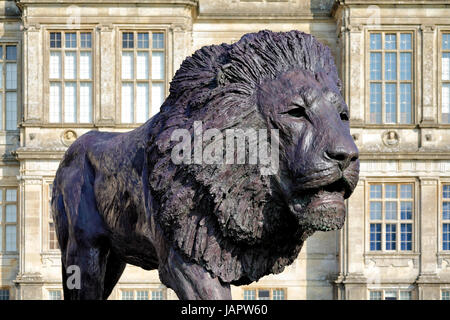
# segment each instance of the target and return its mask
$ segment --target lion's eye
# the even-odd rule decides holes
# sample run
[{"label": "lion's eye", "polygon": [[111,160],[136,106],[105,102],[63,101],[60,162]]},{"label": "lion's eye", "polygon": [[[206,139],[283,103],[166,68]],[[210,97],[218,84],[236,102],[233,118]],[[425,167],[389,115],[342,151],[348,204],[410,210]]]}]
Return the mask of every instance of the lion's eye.
[{"label": "lion's eye", "polygon": [[343,121],[349,121],[349,118],[347,113],[340,113],[340,119]]},{"label": "lion's eye", "polygon": [[297,107],[290,110],[286,112],[281,113],[283,114],[287,114],[293,117],[298,118],[304,118],[308,120],[309,120],[309,118],[304,107],[298,106]]}]

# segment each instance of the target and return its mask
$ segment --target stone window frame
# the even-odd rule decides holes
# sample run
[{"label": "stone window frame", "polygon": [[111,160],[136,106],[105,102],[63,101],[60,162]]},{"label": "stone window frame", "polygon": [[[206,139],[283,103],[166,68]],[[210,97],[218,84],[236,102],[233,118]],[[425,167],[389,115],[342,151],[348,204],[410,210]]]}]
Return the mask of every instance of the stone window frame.
[{"label": "stone window frame", "polygon": [[[367,294],[367,300],[386,300],[385,298],[386,292],[396,292],[397,299],[395,300],[414,300],[416,299],[415,292],[415,288],[410,287],[406,288],[398,287],[396,288],[382,287],[380,288],[372,288],[368,289]],[[371,293],[373,292],[377,292],[381,293],[381,299],[371,299]],[[400,299],[401,293],[404,292],[408,292],[412,295],[410,295],[410,299]]]},{"label": "stone window frame", "polygon": [[50,191],[50,187],[53,183],[53,179],[49,178],[44,180],[42,186],[42,229],[41,227],[42,233],[42,243],[43,253],[48,253],[57,254],[61,253],[59,247],[51,250],[50,243],[50,223],[54,223],[52,217],[50,213],[51,208],[50,207],[50,202],[51,196]]},{"label": "stone window frame", "polygon": [[450,80],[442,80],[442,59],[443,53],[450,53],[450,49],[448,50],[443,50],[442,43],[443,34],[450,34],[450,28],[439,28],[437,34],[438,48],[437,52],[438,56],[437,61],[438,65],[437,84],[438,116],[438,124],[446,126],[450,126],[450,118],[448,122],[443,122],[442,115],[442,83],[446,83],[450,84]]},{"label": "stone window frame", "polygon": [[[75,28],[73,25],[56,25],[45,27],[43,33],[43,59],[44,63],[43,74],[43,108],[44,112],[43,123],[46,127],[75,127],[92,128],[96,126],[97,95],[98,91],[98,71],[97,73],[98,60],[97,39],[96,26],[92,25],[83,25]],[[91,53],[92,75],[91,79],[79,79],[78,71],[75,79],[67,82],[77,82],[77,122],[64,122],[64,115],[63,92],[61,89],[61,122],[50,122],[50,73],[50,33],[54,32],[62,32],[61,42],[65,42],[64,34],[75,32],[77,33],[77,40],[78,42],[80,32],[91,32]],[[79,118],[80,114],[79,109],[79,83],[84,81],[92,83],[92,121],[88,123],[84,123],[79,122]],[[64,79],[64,66],[62,62],[61,69],[62,83],[66,82]],[[77,57],[77,71],[80,67],[79,60]],[[74,50],[78,53],[80,52],[80,48],[79,46]],[[62,45],[61,52],[65,50]]]},{"label": "stone window frame", "polygon": [[439,184],[438,195],[438,233],[437,231],[438,237],[438,255],[441,256],[450,257],[450,249],[448,250],[444,250],[443,247],[443,226],[446,222],[446,224],[450,224],[450,219],[446,220],[443,219],[443,203],[445,200],[443,194],[444,185],[449,185],[450,187],[450,180],[444,180]]},{"label": "stone window frame", "polygon": [[280,290],[284,292],[284,300],[288,300],[287,289],[288,288],[278,287],[243,287],[241,291],[242,295],[242,300],[252,300],[250,299],[245,299],[245,291],[255,291],[255,299],[253,300],[259,300],[259,290],[262,290],[269,291],[269,300],[273,300],[273,294],[274,290]]},{"label": "stone window frame", "polygon": [[[136,112],[134,112],[134,122],[128,123],[122,122],[122,50],[123,52],[122,43],[122,34],[128,32],[132,32],[136,34],[140,32],[147,32],[150,34],[149,39],[149,49],[150,54],[154,50],[151,45],[151,36],[153,32],[158,33],[164,33],[164,49],[162,50],[164,53],[164,64],[165,68],[164,73],[164,79],[160,81],[164,84],[164,89],[165,97],[167,97],[169,92],[169,68],[170,70],[169,59],[170,52],[169,43],[169,36],[171,36],[170,28],[164,25],[159,26],[157,25],[139,26],[129,25],[131,26],[121,25],[116,28],[116,39],[115,37],[116,45],[116,91],[115,93],[117,98],[116,111],[116,122],[115,120],[116,127],[133,128],[141,126],[144,123],[136,123]],[[151,77],[151,65],[149,65],[149,78],[146,83],[149,83],[149,99],[148,103],[150,108],[152,103],[151,98],[151,84],[153,80]],[[134,72],[136,72],[136,59],[134,59]],[[136,91],[134,88],[134,103],[136,100]],[[135,76],[132,80],[135,85],[137,82]],[[138,42],[137,38],[134,39],[135,43]],[[132,51],[137,52],[136,47]],[[136,109],[135,103],[134,108]]]},{"label": "stone window frame", "polygon": [[[119,289],[119,300],[167,300],[167,289],[165,288],[150,288],[146,287],[142,288],[135,288],[137,287],[132,288],[124,287]],[[137,293],[140,292],[146,292],[147,294],[148,299],[137,299],[138,294]],[[126,292],[132,292],[133,294],[133,298],[131,299],[123,299],[123,293]],[[155,292],[161,292],[162,294],[162,299],[153,299],[152,297],[152,293]]]},{"label": "stone window frame", "polygon": [[[419,45],[417,28],[411,27],[389,27],[387,26],[382,28],[366,28],[364,36],[365,40],[365,47],[364,52],[365,56],[364,61],[364,72],[362,73],[364,78],[364,86],[365,90],[364,95],[364,122],[366,127],[384,128],[388,127],[405,128],[415,128],[419,122],[419,114],[420,88],[418,78],[420,72],[418,62],[419,64]],[[382,95],[382,123],[374,123],[370,122],[370,54],[370,35],[373,33],[380,33],[384,34],[389,33],[396,33],[397,35],[401,33],[412,33],[412,68],[411,72],[412,78],[411,109],[411,123],[407,124],[400,123],[399,112],[399,90],[397,89],[397,123],[386,123],[384,120],[385,113],[384,106],[384,96]],[[383,58],[382,63],[382,80],[384,77]],[[399,74],[400,67],[397,63],[397,74]],[[403,81],[397,78],[396,83],[400,83]],[[380,83],[385,83],[383,79]],[[381,39],[385,39],[383,35]],[[380,51],[384,52],[384,48]],[[396,50],[399,52],[400,48]]]},{"label": "stone window frame", "polygon": [[[4,132],[19,132],[19,124],[21,117],[22,112],[21,103],[22,85],[21,76],[22,72],[21,67],[21,48],[20,41],[15,40],[1,39],[0,44],[3,48],[3,55],[5,58],[0,57],[0,61],[2,64],[2,80],[5,85],[0,89],[2,96],[2,100],[1,104],[2,108],[1,131]],[[6,129],[6,92],[16,92],[16,129]],[[16,80],[17,82],[16,89],[6,89],[6,66],[7,62],[14,62],[16,65],[17,74],[16,75]],[[16,60],[6,60],[6,45],[12,45],[16,46]]]},{"label": "stone window frame", "polygon": [[[14,255],[19,253],[20,247],[19,238],[20,232],[19,228],[20,226],[19,201],[19,190],[18,186],[7,185],[5,186],[0,186],[0,189],[2,194],[2,198],[0,199],[1,213],[2,216],[0,220],[1,221],[0,226],[2,230],[1,235],[2,236],[0,250],[0,256],[3,255],[13,254]],[[11,225],[16,226],[16,251],[6,251],[6,226]],[[16,206],[16,223],[10,223],[6,222],[6,206],[13,204]],[[16,201],[6,201],[6,190],[16,190]]]},{"label": "stone window frame", "polygon": [[[385,178],[367,178],[365,182],[365,195],[364,214],[365,218],[364,237],[365,240],[364,251],[365,256],[370,257],[396,257],[396,256],[408,258],[418,254],[419,246],[418,242],[420,238],[419,231],[420,230],[419,225],[419,193],[420,183],[414,178],[395,179]],[[402,251],[400,243],[401,238],[400,234],[401,230],[397,230],[397,245],[396,250],[385,250],[385,229],[384,218],[383,216],[382,233],[382,239],[381,250],[370,251],[370,225],[371,221],[370,216],[370,185],[375,184],[394,184],[398,185],[403,184],[412,184],[413,199],[412,200],[413,204],[412,235],[412,250],[406,250]],[[401,224],[401,220],[399,216],[393,223]],[[400,201],[400,194],[396,201]],[[398,208],[398,213],[400,213],[400,208]],[[384,188],[382,188],[382,192],[384,192]]]}]

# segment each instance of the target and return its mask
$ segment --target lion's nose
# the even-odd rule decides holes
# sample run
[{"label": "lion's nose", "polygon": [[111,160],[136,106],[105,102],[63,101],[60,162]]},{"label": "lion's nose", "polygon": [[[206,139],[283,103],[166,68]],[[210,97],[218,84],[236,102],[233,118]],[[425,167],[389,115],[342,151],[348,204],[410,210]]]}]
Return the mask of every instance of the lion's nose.
[{"label": "lion's nose", "polygon": [[345,170],[350,164],[352,162],[357,160],[359,156],[358,149],[357,151],[356,146],[343,147],[341,146],[342,147],[337,147],[330,149],[325,152],[325,156],[331,160],[336,161],[342,170]]}]

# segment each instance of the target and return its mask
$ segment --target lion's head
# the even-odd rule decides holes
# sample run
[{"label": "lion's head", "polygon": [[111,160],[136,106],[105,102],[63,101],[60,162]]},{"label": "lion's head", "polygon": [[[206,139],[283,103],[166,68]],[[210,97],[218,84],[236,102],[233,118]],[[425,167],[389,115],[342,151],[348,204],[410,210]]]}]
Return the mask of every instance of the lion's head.
[{"label": "lion's head", "polygon": [[[296,258],[305,239],[315,231],[342,228],[345,216],[344,199],[349,197],[357,183],[359,171],[358,151],[349,132],[349,112],[340,92],[341,86],[333,59],[328,48],[309,35],[296,31],[281,33],[263,31],[245,35],[236,44],[204,47],[185,60],[172,81],[169,96],[161,108],[161,112],[150,121],[150,139],[147,149],[147,161],[149,169],[149,188],[157,219],[169,241],[188,258],[203,265],[212,273],[224,281],[239,284],[248,283],[270,273],[279,273]],[[223,132],[228,129],[277,129],[279,133],[279,170],[273,175],[261,175],[259,166],[251,164],[192,164],[176,165],[171,160],[171,152],[176,143],[170,139],[175,129],[188,129],[194,141],[194,121],[202,121],[203,130],[216,128]],[[203,141],[204,146],[213,142]]]}]

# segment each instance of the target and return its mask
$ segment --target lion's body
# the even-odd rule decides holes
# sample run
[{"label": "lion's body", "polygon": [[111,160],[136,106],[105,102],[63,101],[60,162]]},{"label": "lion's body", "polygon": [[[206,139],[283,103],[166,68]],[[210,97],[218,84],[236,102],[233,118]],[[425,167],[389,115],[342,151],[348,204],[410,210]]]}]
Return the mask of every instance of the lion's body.
[{"label": "lion's body", "polygon": [[[172,161],[171,152],[176,142],[171,140],[172,131],[181,127],[193,133],[194,121],[202,121],[205,130],[212,128],[227,129],[268,129],[272,124],[257,102],[257,87],[267,91],[277,86],[267,81],[276,81],[280,75],[296,69],[307,70],[306,77],[320,69],[330,80],[325,83],[337,93],[340,85],[329,50],[308,35],[299,32],[275,33],[267,31],[244,36],[237,44],[205,47],[186,59],[171,83],[170,95],[161,108],[161,112],[140,127],[127,133],[89,132],[78,139],[67,151],[55,177],[52,199],[52,205],[57,234],[62,253],[63,281],[67,276],[65,268],[75,263],[82,269],[83,289],[71,290],[64,286],[65,299],[96,299],[107,298],[122,273],[126,262],[148,270],[158,269],[162,283],[175,290],[180,298],[230,298],[229,284],[247,284],[271,273],[278,273],[295,260],[306,238],[318,229],[300,225],[284,199],[282,189],[289,185],[283,175],[289,171],[289,165],[282,161],[281,168],[282,173],[275,176],[262,176],[257,165],[177,165]],[[294,74],[282,82],[278,100],[287,99],[298,90]],[[333,213],[332,206],[325,204],[322,210]],[[335,130],[349,130],[329,122]],[[281,152],[282,160],[291,156],[285,151]],[[324,225],[334,219],[326,217],[321,220]],[[284,151],[290,143],[285,140],[281,142]],[[307,81],[315,83],[314,77]]]}]

